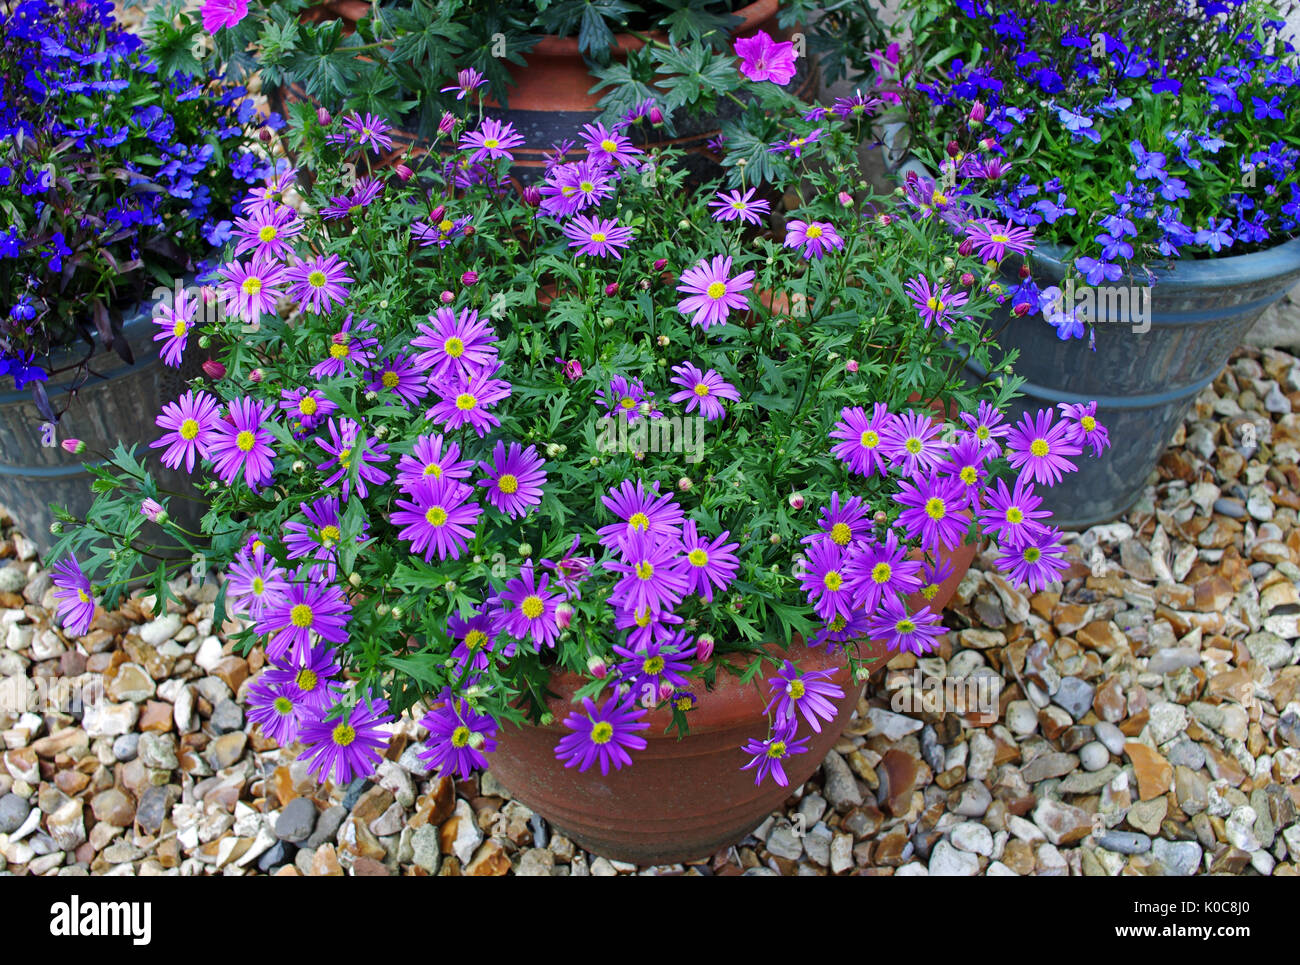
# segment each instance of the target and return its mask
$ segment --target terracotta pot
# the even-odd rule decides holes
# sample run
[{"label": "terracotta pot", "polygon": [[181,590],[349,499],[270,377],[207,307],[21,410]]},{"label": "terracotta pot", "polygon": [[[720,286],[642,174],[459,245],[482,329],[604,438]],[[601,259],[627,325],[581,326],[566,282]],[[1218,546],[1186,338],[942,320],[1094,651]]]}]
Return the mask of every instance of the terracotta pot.
[{"label": "terracotta pot", "polygon": [[[808,752],[785,761],[789,788],[769,780],[755,787],[754,772],[739,769],[749,760],[741,749],[744,742],[767,733],[766,690],[760,679],[742,687],[735,676],[720,670],[713,691],[705,690],[701,681],[692,682],[698,705],[689,715],[690,734],[679,740],[666,709],[651,713],[647,749],[633,754],[633,764],[603,776],[594,768],[582,774],[555,759],[555,745],[566,730],[559,725],[504,727],[490,761],[492,774],[518,799],[588,850],[611,859],[650,865],[704,858],[734,843],[753,830],[818,768],[852,716],[864,686],[853,682],[846,664],[821,648],[809,649],[798,639],[787,654],[805,670],[834,669],[834,679],[847,694],[838,704],[838,717],[816,734],[801,726],[800,736],[811,736]],[[964,546],[948,555],[954,571],[931,604],[937,610],[947,604],[975,556],[975,546]],[[558,722],[568,715],[572,694],[584,681],[574,674],[555,674],[550,685],[556,696],[549,705]],[[884,656],[884,646],[874,641],[863,646],[862,653]],[[914,596],[909,602],[915,608],[926,601]]]},{"label": "terracotta pot", "polygon": [[[605,91],[591,93],[595,81],[574,37],[545,36],[525,55],[526,67],[505,63],[512,80],[508,107],[491,111],[499,119],[510,122],[525,139],[524,146],[514,149],[513,174],[524,182],[539,179],[547,154],[554,143],[578,137],[584,124],[594,122],[601,113],[595,106]],[[737,104],[723,99],[716,116],[692,118],[681,112],[675,138],[644,125],[635,130],[637,142],[649,148],[673,146],[688,152],[685,165],[696,182],[717,177],[722,171],[706,144],[720,133],[722,122],[740,113]],[[731,33],[735,37],[749,37],[761,29],[780,40],[790,34],[776,24],[780,0],[756,0],[734,12],[742,20]],[[368,0],[334,0],[308,8],[302,19],[313,21],[343,19],[346,31],[370,10]],[[394,151],[381,162],[388,165],[409,154],[417,156],[427,152],[431,141],[411,124],[392,131]],[[818,74],[812,60],[803,58],[791,89],[804,100],[812,99],[818,88]],[[273,106],[283,113],[287,103],[307,99],[305,91],[297,84],[276,89],[269,96]],[[645,46],[640,38],[627,34],[616,34],[613,58],[625,59],[628,52]],[[655,33],[652,38],[666,42],[668,37]]]}]

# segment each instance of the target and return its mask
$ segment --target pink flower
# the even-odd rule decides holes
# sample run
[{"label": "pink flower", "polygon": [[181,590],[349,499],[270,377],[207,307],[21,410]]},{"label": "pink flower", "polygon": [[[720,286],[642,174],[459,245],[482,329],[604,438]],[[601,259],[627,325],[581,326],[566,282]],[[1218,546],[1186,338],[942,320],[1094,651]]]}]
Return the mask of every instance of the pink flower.
[{"label": "pink flower", "polygon": [[765,31],[759,31],[754,37],[738,39],[735,44],[734,51],[741,61],[740,70],[749,79],[756,82],[769,81],[781,86],[788,84],[796,74],[796,56],[791,42],[776,43]]},{"label": "pink flower", "polygon": [[224,28],[232,28],[243,20],[248,10],[248,0],[204,0],[201,6],[201,16],[204,28],[210,33],[214,33],[218,30]]}]

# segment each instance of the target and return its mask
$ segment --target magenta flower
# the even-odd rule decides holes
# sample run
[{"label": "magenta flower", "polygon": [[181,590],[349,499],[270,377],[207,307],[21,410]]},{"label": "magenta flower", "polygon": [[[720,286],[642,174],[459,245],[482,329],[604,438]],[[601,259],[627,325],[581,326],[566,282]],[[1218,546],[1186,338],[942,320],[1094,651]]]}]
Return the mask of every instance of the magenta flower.
[{"label": "magenta flower", "polygon": [[979,258],[984,261],[1000,262],[1008,252],[1023,255],[1033,246],[1033,230],[1016,226],[1009,223],[1000,225],[996,220],[986,219],[972,222],[966,226],[966,236],[974,245]]},{"label": "magenta flower", "polygon": [[525,451],[517,442],[510,442],[508,453],[503,441],[496,441],[491,463],[481,461],[479,465],[489,478],[478,481],[477,485],[487,488],[486,500],[501,512],[512,518],[526,515],[531,508],[540,505],[546,473],[542,468],[546,463],[538,456],[535,446],[530,445]]},{"label": "magenta flower", "polygon": [[801,220],[792,220],[787,223],[786,235],[783,245],[791,248],[801,247],[805,258],[815,258],[819,260],[829,251],[843,249],[845,243],[829,222],[805,222]]},{"label": "magenta flower", "polygon": [[382,753],[389,740],[389,734],[383,727],[395,719],[387,713],[388,701],[368,696],[359,700],[348,715],[332,720],[311,718],[302,720],[299,730],[299,740],[307,745],[307,749],[298,759],[311,762],[307,773],[315,774],[322,783],[332,774],[334,783],[339,786],[348,785],[356,776],[372,774],[382,759]]},{"label": "magenta flower", "polygon": [[475,711],[463,697],[454,697],[449,688],[443,688],[437,703],[419,722],[430,734],[419,757],[441,773],[453,774],[459,779],[468,780],[475,771],[486,769],[489,764],[486,755],[495,750],[497,725],[493,718]]},{"label": "magenta flower", "polygon": [[630,378],[620,375],[614,375],[610,381],[608,391],[603,388],[598,388],[595,393],[596,398],[606,407],[606,417],[622,416],[630,423],[645,415],[657,417],[663,414],[654,411],[650,400],[654,397],[654,392],[648,392],[639,378]]},{"label": "magenta flower", "polygon": [[311,314],[328,314],[335,305],[341,305],[347,297],[348,287],[354,280],[345,273],[349,264],[333,254],[326,256],[316,256],[286,270],[284,278],[290,285],[287,293],[289,297],[299,302],[303,310]]},{"label": "magenta flower", "polygon": [[741,748],[744,753],[752,755],[751,760],[740,769],[745,770],[756,769],[755,785],[761,784],[762,780],[769,776],[781,787],[788,786],[789,780],[782,766],[783,761],[794,755],[807,752],[808,736],[795,740],[796,726],[791,725],[779,729],[765,740],[751,739]]},{"label": "magenta flower", "polygon": [[740,546],[735,542],[728,543],[729,531],[724,531],[713,540],[698,534],[695,520],[689,519],[684,522],[682,545],[684,564],[680,567],[687,581],[686,593],[698,594],[707,602],[712,602],[714,590],[725,591],[735,577],[739,567],[739,562],[735,552]]},{"label": "magenta flower", "polygon": [[1017,549],[1036,539],[1047,527],[1038,520],[1050,518],[1051,513],[1045,510],[1038,510],[1042,500],[1034,492],[1032,482],[1023,475],[1017,478],[1013,490],[1009,490],[1005,481],[1000,479],[985,490],[986,507],[980,515],[981,527],[986,534],[994,537],[1002,547]]},{"label": "magenta flower", "polygon": [[321,582],[291,583],[286,593],[269,603],[255,629],[257,633],[269,636],[265,650],[271,659],[301,666],[311,657],[313,634],[330,643],[341,644],[347,641],[346,625],[352,608],[338,587]]},{"label": "magenta flower", "polygon": [[322,715],[330,709],[341,694],[341,686],[335,678],[342,672],[336,658],[336,651],[326,646],[319,646],[312,649],[303,663],[286,663],[272,662],[263,675],[268,684],[284,688],[298,705],[310,709],[313,714]]},{"label": "magenta flower", "polygon": [[981,400],[975,414],[965,412],[959,413],[968,430],[993,457],[1001,454],[1002,449],[999,439],[1004,438],[1010,430],[1010,426],[1003,423],[1003,413],[997,406]]},{"label": "magenta flower", "polygon": [[234,558],[227,571],[227,595],[234,605],[234,609],[247,613],[253,620],[260,620],[265,614],[267,607],[279,601],[289,589],[289,583],[285,578],[285,572],[267,552],[263,544],[251,550],[243,550]]},{"label": "magenta flower", "polygon": [[360,216],[385,188],[383,182],[373,178],[359,178],[350,194],[331,197],[328,204],[320,210],[324,220],[338,220],[350,217],[355,219]]},{"label": "magenta flower", "polygon": [[[289,560],[305,558],[321,564],[324,578],[332,581],[337,574],[336,561],[338,554],[338,546],[342,538],[340,504],[337,496],[327,496],[310,503],[300,503],[300,508],[307,519],[306,523],[293,519],[284,523],[283,536]],[[361,533],[356,540],[364,543],[366,524],[363,520]]]},{"label": "magenta flower", "polygon": [[832,491],[829,507],[823,507],[819,523],[821,531],[803,538],[804,544],[827,542],[842,550],[855,541],[868,538],[871,534],[870,505],[859,496],[852,496],[841,505],[839,491]]},{"label": "magenta flower", "polygon": [[674,503],[671,493],[661,494],[656,489],[647,492],[639,478],[635,483],[626,479],[617,487],[612,487],[608,495],[601,498],[605,507],[621,521],[598,529],[601,544],[611,550],[617,549],[622,540],[637,533],[645,533],[675,544],[681,542],[683,511]]},{"label": "magenta flower", "polygon": [[964,292],[955,292],[946,284],[938,284],[932,285],[924,275],[918,275],[907,283],[906,287],[924,327],[928,329],[931,324],[936,324],[946,332],[952,332],[952,327],[949,317],[952,310],[959,308],[967,302],[969,296]]},{"label": "magenta flower", "polygon": [[613,192],[614,186],[608,166],[595,157],[579,162],[559,165],[549,172],[539,191],[540,198],[539,207],[542,212],[558,219],[566,218],[588,207],[598,204]]},{"label": "magenta flower", "polygon": [[423,370],[415,361],[399,353],[393,358],[379,364],[369,375],[371,380],[366,386],[367,391],[374,392],[388,404],[395,402],[406,407],[424,397],[429,392],[428,379]]},{"label": "magenta flower", "polygon": [[1054,411],[1047,407],[1039,411],[1036,416],[1027,412],[1009,434],[1007,440],[1007,457],[1010,465],[1038,483],[1052,485],[1061,481],[1064,473],[1076,471],[1077,467],[1070,457],[1081,455],[1081,448],[1067,441],[1070,431],[1069,425],[1064,421],[1053,424]]},{"label": "magenta flower", "polygon": [[233,254],[238,255],[250,250],[269,259],[287,260],[295,252],[289,241],[303,230],[304,224],[294,209],[278,204],[257,209],[248,217],[235,219],[233,231],[238,240]]},{"label": "magenta flower", "polygon": [[682,391],[673,394],[668,401],[676,403],[686,402],[686,413],[697,411],[707,420],[712,421],[725,417],[725,409],[720,400],[739,401],[740,397],[735,387],[728,383],[713,369],[703,372],[690,362],[673,367],[675,377],[669,382],[682,387]]},{"label": "magenta flower", "polygon": [[543,573],[539,581],[535,580],[533,564],[530,559],[521,566],[519,576],[509,580],[501,597],[501,601],[512,604],[512,609],[502,611],[500,621],[505,630],[519,640],[531,640],[535,650],[540,651],[542,646],[554,647],[560,631],[556,611],[564,596],[548,592],[549,576]]},{"label": "magenta flower", "polygon": [[868,625],[868,632],[876,639],[883,639],[889,649],[919,655],[929,652],[937,646],[936,638],[945,632],[938,614],[932,612],[928,606],[909,614],[903,600],[897,596],[885,597],[881,609],[873,616]]},{"label": "magenta flower", "polygon": [[1041,531],[1033,535],[1020,546],[1003,548],[1003,554],[995,560],[995,565],[1013,580],[1028,586],[1031,592],[1037,592],[1044,589],[1058,577],[1069,565],[1065,557],[1065,548],[1059,541],[1060,531],[1054,528],[1042,527]]},{"label": "magenta flower", "polygon": [[51,580],[55,588],[56,610],[65,631],[73,636],[80,637],[88,633],[95,613],[95,603],[90,582],[83,572],[75,556],[70,554],[53,564]]},{"label": "magenta flower", "polygon": [[630,139],[617,131],[606,129],[602,123],[583,125],[584,146],[589,156],[594,160],[607,165],[629,166],[638,163],[634,157],[644,153],[639,149],[634,147]]},{"label": "magenta flower", "polygon": [[486,83],[486,79],[482,73],[472,68],[467,68],[458,71],[456,84],[439,89],[443,93],[457,92],[456,100],[462,100],[480,86]]},{"label": "magenta flower", "polygon": [[820,140],[824,129],[818,128],[805,135],[792,137],[786,140],[778,142],[768,148],[768,153],[790,153],[796,158],[801,158],[804,148]]},{"label": "magenta flower", "polygon": [[388,461],[387,445],[378,441],[375,437],[362,438],[359,424],[349,419],[336,420],[331,418],[326,425],[331,439],[316,438],[316,443],[332,457],[315,467],[319,470],[332,473],[325,481],[324,486],[331,486],[342,480],[342,498],[345,503],[351,494],[353,483],[353,465],[356,464],[356,494],[363,499],[369,494],[369,484],[381,485],[389,479],[389,474],[373,465]]},{"label": "magenta flower", "polygon": [[839,710],[833,702],[845,698],[844,690],[829,680],[834,671],[826,670],[801,673],[789,660],[785,660],[780,671],[766,682],[772,694],[764,712],[771,713],[775,708],[775,721],[778,728],[790,725],[798,726],[798,717],[802,717],[815,732],[821,733],[821,720],[833,722]]},{"label": "magenta flower", "polygon": [[436,555],[442,560],[458,559],[474,535],[474,528],[481,513],[479,503],[468,501],[473,494],[472,487],[455,479],[426,477],[411,489],[411,500],[396,499],[398,510],[391,515],[393,525],[402,527],[397,536],[411,544],[411,552],[422,555],[427,563]]},{"label": "magenta flower", "polygon": [[906,414],[896,416],[884,434],[881,452],[895,465],[900,466],[905,476],[916,477],[920,472],[936,468],[944,456],[944,446],[939,436],[940,428],[929,416],[909,410]]},{"label": "magenta flower", "polygon": [[699,262],[696,266],[683,272],[677,290],[689,294],[676,305],[679,313],[690,318],[691,324],[706,330],[715,325],[725,324],[731,310],[745,310],[750,306],[745,293],[754,283],[755,272],[751,270],[742,272],[733,278],[729,277],[732,265],[732,257],[719,255]]},{"label": "magenta flower", "polygon": [[763,216],[770,214],[770,201],[753,198],[757,188],[751,187],[742,194],[739,189],[728,192],[719,192],[709,206],[716,209],[712,216],[716,221],[725,222],[740,220],[745,223],[757,225],[761,223]]},{"label": "magenta flower", "polygon": [[231,262],[222,266],[218,272],[224,280],[220,288],[221,295],[242,319],[249,324],[256,324],[263,313],[275,314],[277,301],[284,293],[280,287],[286,282],[285,269],[278,263],[256,253],[250,263]]},{"label": "magenta flower", "polygon": [[644,710],[636,706],[634,696],[630,693],[622,700],[616,695],[611,695],[598,709],[589,697],[583,698],[582,712],[575,710],[564,721],[564,725],[574,732],[561,738],[556,747],[556,756],[568,767],[575,767],[584,772],[594,763],[599,762],[602,775],[608,775],[611,764],[616,769],[632,762],[628,750],[643,750],[648,742],[637,733],[649,728],[649,722],[642,719]]},{"label": "magenta flower", "polygon": [[628,682],[643,706],[652,706],[658,702],[661,685],[666,682],[670,687],[688,687],[685,674],[689,672],[694,648],[690,644],[690,638],[686,637],[684,647],[679,637],[670,642],[648,641],[639,646],[627,647],[615,644],[613,652],[624,659],[618,665],[618,670]]},{"label": "magenta flower", "polygon": [[543,560],[543,567],[554,572],[556,584],[572,599],[581,599],[581,584],[587,579],[595,558],[577,554],[582,540],[580,536],[574,535],[569,551],[558,561]]},{"label": "magenta flower", "polygon": [[187,343],[188,335],[198,307],[197,299],[191,298],[187,289],[181,289],[172,300],[165,300],[158,305],[153,322],[162,330],[154,335],[153,341],[165,341],[160,353],[163,362],[170,367],[180,367]]},{"label": "magenta flower", "polygon": [[304,431],[313,430],[337,410],[337,406],[317,389],[296,388],[282,390],[279,408],[286,412],[289,418],[297,421]]},{"label": "magenta flower", "polygon": [[969,520],[961,513],[967,502],[965,488],[959,479],[931,473],[915,482],[908,479],[899,479],[899,491],[894,497],[894,501],[905,508],[899,517],[899,521],[913,537],[919,538],[922,548],[935,553],[961,545]]},{"label": "magenta flower", "polygon": [[376,115],[367,112],[363,115],[357,112],[351,112],[342,119],[342,131],[331,132],[326,138],[327,142],[342,145],[350,146],[354,145],[363,149],[369,147],[376,155],[393,149],[393,141],[388,132],[392,129],[388,123]]},{"label": "magenta flower", "polygon": [[193,473],[196,458],[209,458],[211,445],[216,439],[216,424],[220,421],[217,400],[207,393],[189,390],[175,402],[164,405],[162,413],[156,419],[157,426],[168,431],[160,438],[150,444],[150,448],[167,447],[161,461],[170,468],[177,469],[184,461],[187,472]]},{"label": "magenta flower", "polygon": [[435,433],[418,436],[414,443],[410,454],[401,456],[397,465],[398,485],[411,492],[424,478],[467,480],[476,466],[473,460],[460,460],[460,446],[455,442],[445,441],[442,435]]},{"label": "magenta flower", "polygon": [[891,528],[888,532],[884,543],[871,539],[855,543],[845,563],[845,575],[851,585],[854,606],[863,608],[867,613],[875,612],[883,599],[895,596],[905,596],[920,589],[921,581],[918,575],[922,569],[921,562],[909,559],[907,547],[900,545],[896,532]]},{"label": "magenta flower", "polygon": [[809,602],[823,620],[830,621],[838,614],[848,620],[852,614],[852,587],[846,575],[844,565],[844,555],[838,546],[830,540],[822,540],[809,545],[809,557],[800,576],[802,587],[808,596]]},{"label": "magenta flower", "polygon": [[470,163],[475,163],[485,159],[513,158],[509,149],[523,145],[525,139],[518,134],[509,122],[504,124],[492,118],[485,118],[477,131],[465,132],[458,143],[460,149],[472,149],[469,159]]},{"label": "magenta flower", "polygon": [[851,472],[866,476],[874,474],[887,475],[888,465],[881,449],[882,443],[894,419],[884,402],[876,402],[869,418],[862,407],[844,407],[841,412],[841,418],[831,430],[830,439],[842,440],[831,449],[832,454],[847,464]]},{"label": "magenta flower", "polygon": [[228,29],[233,27],[243,20],[247,13],[248,5],[248,0],[203,0],[200,10],[203,26],[208,33],[213,34],[222,29]]},{"label": "magenta flower", "polygon": [[274,436],[264,426],[269,414],[268,407],[249,397],[228,403],[229,421],[219,420],[215,423],[213,437],[209,447],[213,469],[227,486],[242,472],[246,484],[255,492],[273,481],[272,460],[276,455],[270,446]]},{"label": "magenta flower", "polygon": [[258,725],[263,735],[283,747],[293,743],[297,738],[300,723],[305,712],[312,713],[295,701],[296,696],[286,685],[267,682],[265,675],[249,686],[247,697],[247,720]]},{"label": "magenta flower", "polygon": [[740,72],[750,80],[757,82],[769,81],[779,86],[785,86],[794,78],[796,71],[796,57],[793,42],[776,42],[766,31],[758,31],[753,37],[736,39],[733,51],[740,60]]},{"label": "magenta flower", "polygon": [[633,235],[632,228],[619,226],[616,219],[590,218],[583,215],[576,215],[563,226],[562,230],[565,236],[570,239],[569,248],[578,248],[578,254],[599,257],[611,256],[617,260],[622,259],[622,250],[627,248]]},{"label": "magenta flower", "polygon": [[461,375],[469,376],[497,367],[496,333],[486,319],[480,319],[476,310],[463,308],[458,315],[453,308],[441,307],[427,321],[416,326],[420,334],[411,340],[411,348],[424,349],[415,359],[420,369],[429,370],[434,378]]},{"label": "magenta flower", "polygon": [[354,326],[352,314],[348,314],[339,332],[331,337],[326,358],[311,369],[310,375],[319,380],[345,374],[350,364],[363,369],[372,363],[375,351],[378,347],[378,340],[370,337],[359,337],[374,330],[374,325],[367,320],[359,320]]},{"label": "magenta flower", "polygon": [[652,612],[674,608],[688,591],[688,579],[679,562],[681,543],[638,532],[620,539],[618,548],[622,557],[604,561],[604,568],[621,575],[610,596],[610,600],[625,608],[636,610],[647,608]]},{"label": "magenta flower", "polygon": [[435,419],[448,430],[456,430],[466,425],[471,426],[480,438],[486,435],[488,430],[500,424],[499,419],[487,410],[511,395],[511,383],[493,378],[487,372],[471,375],[462,374],[455,382],[439,382],[434,386],[441,399],[425,413],[425,419]]},{"label": "magenta flower", "polygon": [[1059,403],[1058,407],[1061,411],[1067,430],[1066,441],[1081,448],[1087,446],[1091,448],[1094,456],[1099,456],[1110,444],[1107,429],[1097,419],[1097,403],[1093,401],[1086,403]]}]

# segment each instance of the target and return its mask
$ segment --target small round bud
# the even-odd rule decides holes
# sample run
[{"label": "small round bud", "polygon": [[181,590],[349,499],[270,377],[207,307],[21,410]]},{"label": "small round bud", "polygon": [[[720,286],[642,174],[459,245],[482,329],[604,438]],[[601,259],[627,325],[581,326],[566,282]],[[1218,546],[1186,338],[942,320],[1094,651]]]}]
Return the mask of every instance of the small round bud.
[{"label": "small round bud", "polygon": [[444,590],[449,593],[453,593],[458,589],[458,584],[453,580],[449,580],[444,583]]},{"label": "small round bud", "polygon": [[530,543],[525,542],[518,545],[518,555],[522,558],[528,558],[532,556],[533,548]]},{"label": "small round bud", "polygon": [[782,541],[782,537],[780,533],[773,532],[769,537],[769,543],[772,545],[779,545]]},{"label": "small round bud", "polygon": [[363,582],[361,575],[357,572],[353,572],[348,576],[348,581],[351,586],[355,588],[359,588]]},{"label": "small round bud", "polygon": [[686,492],[690,490],[693,486],[692,480],[688,477],[682,476],[677,483],[677,487],[679,491]]},{"label": "small round bud", "polygon": [[789,506],[796,511],[804,508],[806,501],[804,495],[796,492],[791,494],[787,500]]}]

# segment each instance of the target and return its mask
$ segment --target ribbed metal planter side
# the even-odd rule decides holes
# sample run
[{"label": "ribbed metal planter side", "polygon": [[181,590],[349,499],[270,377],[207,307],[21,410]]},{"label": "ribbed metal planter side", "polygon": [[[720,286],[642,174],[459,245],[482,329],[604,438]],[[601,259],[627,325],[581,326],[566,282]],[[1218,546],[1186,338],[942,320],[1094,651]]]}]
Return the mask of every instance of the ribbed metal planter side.
[{"label": "ribbed metal planter side", "polygon": [[[189,351],[181,370],[163,366],[148,305],[143,307],[125,321],[123,331],[136,361],[128,365],[114,352],[98,352],[91,362],[89,374],[69,407],[67,397],[75,381],[75,371],[52,376],[45,386],[56,413],[67,407],[53,433],[53,445],[46,445],[45,421],[33,403],[29,387],[17,392],[11,377],[0,378],[0,501],[44,554],[53,541],[49,528],[54,518],[50,505],[58,504],[84,519],[93,502],[90,474],[84,466],[93,451],[108,453],[120,442],[141,444],[146,466],[160,486],[172,489],[186,487],[188,476],[168,470],[159,460],[159,451],[144,448],[159,435],[154,422],[164,403],[175,400],[184,389],[185,377],[196,373],[199,360]],[[173,499],[168,509],[189,529],[198,518],[197,503]],[[84,356],[84,346],[55,355],[51,367],[63,369]],[[88,451],[79,457],[68,453],[57,443],[69,437],[84,440]]]},{"label": "ribbed metal planter side", "polygon": [[[1096,352],[1079,340],[1061,341],[1041,316],[1017,318],[1004,313],[989,322],[1003,350],[1019,349],[1014,371],[1028,380],[1010,411],[1016,421],[1025,411],[1060,404],[1097,400],[1099,418],[1108,428],[1112,447],[1099,458],[1083,458],[1080,468],[1051,489],[1043,488],[1044,507],[1053,511],[1055,524],[1076,529],[1115,519],[1138,502],[1151,472],[1198,394],[1220,373],[1234,350],[1264,311],[1300,280],[1300,238],[1257,253],[1180,262],[1154,270],[1157,281],[1150,293],[1150,331],[1137,332],[1131,311],[1096,324]],[[1048,245],[1036,248],[1030,259],[1038,287],[1058,284],[1065,275],[1065,249]],[[1145,280],[1124,278],[1115,285],[1142,285]],[[968,377],[983,378],[983,371],[969,365]]]}]

